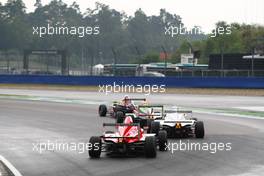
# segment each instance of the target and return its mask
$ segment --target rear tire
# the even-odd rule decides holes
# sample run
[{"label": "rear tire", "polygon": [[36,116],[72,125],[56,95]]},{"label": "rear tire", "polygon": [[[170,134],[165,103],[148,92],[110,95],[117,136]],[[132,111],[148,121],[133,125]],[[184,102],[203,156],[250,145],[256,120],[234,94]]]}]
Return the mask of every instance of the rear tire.
[{"label": "rear tire", "polygon": [[150,137],[146,137],[145,140],[144,148],[145,156],[148,158],[155,158],[156,156],[156,140],[155,136],[148,136]]},{"label": "rear tire", "polygon": [[161,130],[160,132],[159,130],[158,139],[159,147],[159,151],[166,151],[167,147],[166,148],[167,142],[167,132],[165,130]]},{"label": "rear tire", "polygon": [[90,150],[89,149],[89,154],[90,158],[100,158],[101,153],[102,143],[101,138],[96,136],[92,136],[89,141],[89,142],[92,146]]},{"label": "rear tire", "polygon": [[124,121],[125,116],[123,112],[121,111],[117,111],[116,114],[116,123],[123,123]]},{"label": "rear tire", "polygon": [[154,121],[151,119],[147,119],[147,133],[151,133],[151,123]]},{"label": "rear tire", "polygon": [[100,117],[105,117],[107,113],[107,109],[106,105],[100,105],[98,111]]},{"label": "rear tire", "polygon": [[158,122],[152,121],[151,124],[151,128],[150,133],[155,133],[157,136],[159,133],[160,127],[160,123]]},{"label": "rear tire", "polygon": [[195,132],[196,138],[204,138],[204,125],[202,121],[197,121],[195,124]]}]

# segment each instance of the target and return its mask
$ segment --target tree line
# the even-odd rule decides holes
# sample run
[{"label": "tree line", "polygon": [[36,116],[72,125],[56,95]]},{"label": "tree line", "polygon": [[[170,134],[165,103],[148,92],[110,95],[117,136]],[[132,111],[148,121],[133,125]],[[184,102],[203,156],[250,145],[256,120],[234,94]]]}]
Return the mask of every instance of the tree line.
[{"label": "tree line", "polygon": [[[139,9],[135,12],[133,16],[129,16],[125,13],[111,8],[107,5],[97,2],[94,9],[88,8],[82,13],[79,6],[75,1],[69,6],[61,0],[52,0],[48,5],[43,5],[40,0],[36,0],[34,12],[27,13],[25,5],[22,0],[9,0],[4,4],[0,4],[0,51],[6,51],[13,50],[22,52],[26,49],[65,49],[71,58],[71,65],[80,65],[83,59],[90,63],[113,63],[115,58],[117,63],[143,63],[160,61],[159,54],[163,52],[162,47],[169,53],[171,63],[179,62],[180,54],[189,52],[190,43],[194,50],[199,50],[201,54],[200,63],[207,63],[209,54],[216,53],[223,51],[227,53],[233,52],[237,53],[250,52],[252,47],[251,41],[255,38],[264,36],[264,27],[259,25],[251,25],[234,23],[228,24],[225,22],[217,22],[216,27],[231,25],[232,34],[228,35],[217,35],[213,38],[202,32],[198,34],[194,34],[188,33],[174,37],[164,34],[164,28],[170,26],[185,26],[180,15],[168,13],[165,9],[160,9],[159,15],[146,15],[143,10]],[[99,26],[100,30],[100,34],[81,37],[74,35],[48,35],[41,37],[37,35],[33,35],[33,26],[47,26],[48,24],[54,26]]]}]

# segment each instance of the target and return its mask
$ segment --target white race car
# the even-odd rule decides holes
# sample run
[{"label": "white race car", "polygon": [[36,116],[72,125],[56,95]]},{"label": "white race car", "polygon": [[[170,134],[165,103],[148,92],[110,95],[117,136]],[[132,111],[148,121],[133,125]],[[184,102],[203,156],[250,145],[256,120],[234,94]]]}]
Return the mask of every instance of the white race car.
[{"label": "white race car", "polygon": [[192,117],[192,111],[187,111],[179,110],[177,107],[176,109],[166,110],[165,109],[164,114],[162,118],[156,118],[155,121],[160,123],[160,128],[167,131],[167,133],[168,137],[172,138],[177,137],[183,137],[194,136],[197,138],[204,138],[204,125],[202,121],[198,121],[197,118]]}]

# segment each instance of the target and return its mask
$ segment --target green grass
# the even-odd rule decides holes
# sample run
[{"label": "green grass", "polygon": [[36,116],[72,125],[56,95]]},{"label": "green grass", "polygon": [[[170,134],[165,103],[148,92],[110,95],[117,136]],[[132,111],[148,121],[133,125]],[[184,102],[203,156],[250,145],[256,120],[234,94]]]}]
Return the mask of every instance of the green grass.
[{"label": "green grass", "polygon": [[249,116],[264,117],[264,112],[256,111],[239,110],[230,109],[223,109],[219,110],[224,112],[223,113],[235,114]]},{"label": "green grass", "polygon": [[263,117],[264,119],[264,112],[258,111],[241,110],[229,108],[223,109],[225,108],[220,109],[208,108],[189,108],[189,109],[200,111],[210,112],[214,113],[224,114],[237,115],[246,116]]}]

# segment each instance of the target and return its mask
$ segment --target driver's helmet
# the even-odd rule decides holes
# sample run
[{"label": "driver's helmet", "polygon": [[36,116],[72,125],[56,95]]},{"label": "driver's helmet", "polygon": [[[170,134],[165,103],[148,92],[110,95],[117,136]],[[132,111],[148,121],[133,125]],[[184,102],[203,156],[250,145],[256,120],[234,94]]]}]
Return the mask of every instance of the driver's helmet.
[{"label": "driver's helmet", "polygon": [[123,101],[124,105],[130,105],[131,103],[131,101],[128,95],[125,95],[122,101]]}]

